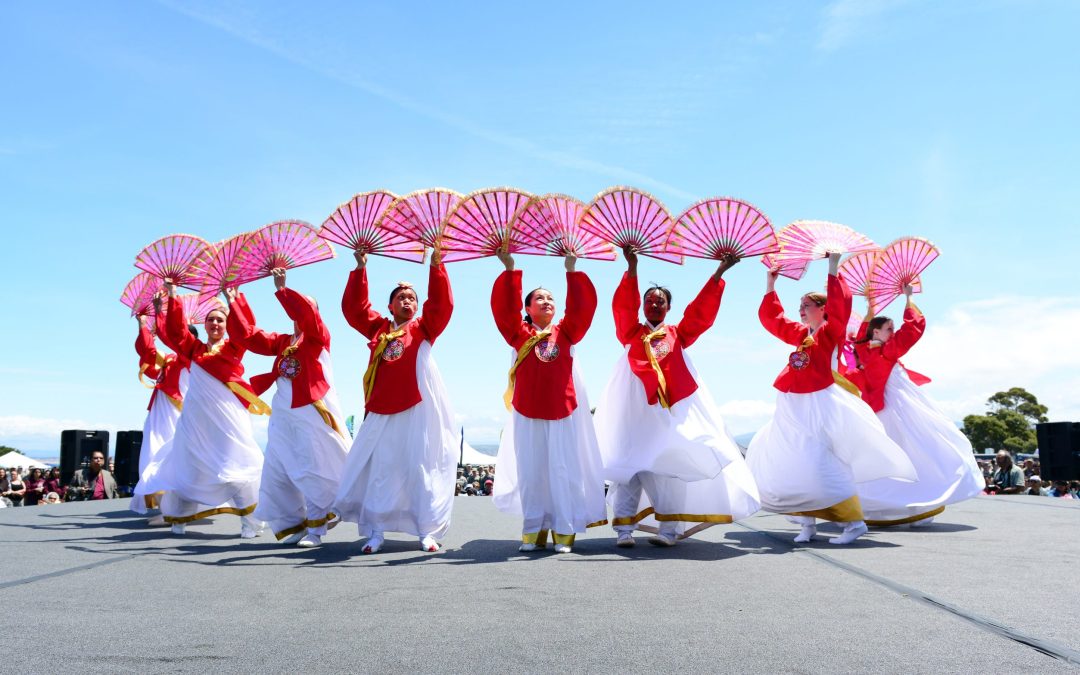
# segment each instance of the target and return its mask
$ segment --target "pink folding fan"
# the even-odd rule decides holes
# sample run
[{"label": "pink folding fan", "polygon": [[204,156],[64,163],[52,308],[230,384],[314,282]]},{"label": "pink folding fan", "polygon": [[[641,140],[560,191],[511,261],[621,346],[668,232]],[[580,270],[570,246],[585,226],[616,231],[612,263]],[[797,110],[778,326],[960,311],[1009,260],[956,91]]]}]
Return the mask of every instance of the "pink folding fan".
[{"label": "pink folding fan", "polygon": [[918,237],[903,237],[889,244],[878,257],[870,276],[870,300],[872,309],[876,313],[883,309],[897,297],[903,293],[903,286],[910,284],[917,291],[921,290],[920,274],[940,255],[940,250],[928,240]]},{"label": "pink folding fan", "polygon": [[470,259],[494,255],[498,248],[505,247],[510,253],[521,252],[544,253],[540,247],[513,235],[510,225],[518,211],[524,208],[534,195],[514,188],[492,188],[468,194],[445,218],[442,236],[443,259],[447,262]]},{"label": "pink folding fan", "polygon": [[203,282],[200,290],[213,294],[219,292],[227,287],[238,285],[239,272],[236,266],[237,258],[250,237],[252,233],[244,232],[212,245],[195,263],[196,274]]},{"label": "pink folding fan", "polygon": [[780,275],[796,280],[800,280],[805,274],[809,266],[810,260],[799,258],[781,258],[779,253],[768,253],[761,256],[761,261],[769,270],[778,265]]},{"label": "pink folding fan", "polygon": [[846,283],[854,295],[869,296],[869,278],[880,251],[874,251],[865,251],[854,254],[845,259],[841,264],[838,271],[839,275]]},{"label": "pink folding fan", "polygon": [[665,251],[665,246],[674,222],[670,214],[661,202],[645,192],[629,187],[614,187],[599,193],[587,207],[581,219],[582,228],[618,248],[629,246],[637,253],[679,264],[684,260],[682,254]]},{"label": "pink folding fan", "polygon": [[375,224],[376,228],[384,228],[430,248],[440,247],[444,222],[447,216],[462,200],[462,194],[443,188],[434,188],[419,191],[400,197],[391,204]]},{"label": "pink folding fan", "polygon": [[319,237],[357,251],[418,262],[423,260],[425,253],[423,244],[389,228],[376,226],[397,198],[394,194],[383,190],[377,190],[356,195],[330,215],[318,231]]},{"label": "pink folding fan", "polygon": [[616,256],[613,246],[580,227],[580,221],[586,207],[582,202],[570,196],[559,194],[549,194],[533,198],[516,216],[510,227],[516,238],[530,242],[544,255],[565,256],[572,253],[579,258],[614,260]]},{"label": "pink folding fan", "polygon": [[177,285],[197,290],[201,287],[201,282],[195,262],[210,249],[210,244],[201,238],[184,234],[176,234],[164,237],[154,242],[142,250],[136,257],[135,266],[161,279]]},{"label": "pink folding fan", "polygon": [[[212,292],[201,292],[176,295],[182,304],[184,315],[188,324],[202,324],[212,310],[223,308],[225,304]],[[168,313],[168,303],[163,302],[159,314],[151,314],[150,318],[159,324],[164,321]]]},{"label": "pink folding fan", "polygon": [[666,243],[666,251],[694,257],[719,259],[728,254],[733,254],[739,257],[762,255],[779,251],[776,235],[768,218],[755,207],[745,202],[730,198],[711,198],[699,202],[689,207],[677,218]]},{"label": "pink folding fan", "polygon": [[797,220],[781,229],[777,234],[780,250],[779,257],[784,258],[799,258],[810,260],[828,257],[830,253],[853,253],[877,250],[878,246],[866,236],[844,225],[826,221],[808,220]]},{"label": "pink folding fan", "polygon": [[151,310],[153,297],[161,287],[161,279],[147,272],[140,272],[127,284],[122,293],[120,301],[131,309],[131,316],[145,315]]},{"label": "pink folding fan", "polygon": [[252,232],[233,262],[236,269],[236,283],[239,284],[270,276],[272,269],[280,267],[290,269],[333,258],[334,252],[327,241],[319,237],[314,227],[304,221],[291,220],[272,223]]}]

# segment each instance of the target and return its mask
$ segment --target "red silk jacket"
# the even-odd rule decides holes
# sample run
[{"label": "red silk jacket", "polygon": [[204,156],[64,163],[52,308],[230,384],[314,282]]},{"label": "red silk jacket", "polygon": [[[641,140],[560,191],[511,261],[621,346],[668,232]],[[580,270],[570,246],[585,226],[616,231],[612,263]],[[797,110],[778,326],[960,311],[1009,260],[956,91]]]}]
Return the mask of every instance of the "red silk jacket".
[{"label": "red silk jacket", "polygon": [[[155,380],[154,391],[161,391],[167,396],[177,402],[181,402],[183,398],[180,388],[180,376],[183,369],[189,367],[189,361],[174,354],[167,354],[162,356],[156,348],[153,336],[147,327],[140,325],[140,331],[135,343],[135,349],[140,358],[140,372]],[[154,402],[154,396],[152,393],[146,410],[151,410]]]},{"label": "red silk jacket", "polygon": [[[880,412],[884,407],[884,392],[886,383],[895,365],[904,366],[898,361],[919,341],[925,330],[925,318],[916,306],[912,305],[905,309],[903,324],[885,344],[875,345],[868,342],[856,342],[855,349],[859,360],[861,377],[858,382],[864,401],[876,412]],[[908,375],[916,384],[921,385],[930,382],[929,378],[908,369]],[[869,323],[864,321],[860,329],[860,336],[865,336]]]}]

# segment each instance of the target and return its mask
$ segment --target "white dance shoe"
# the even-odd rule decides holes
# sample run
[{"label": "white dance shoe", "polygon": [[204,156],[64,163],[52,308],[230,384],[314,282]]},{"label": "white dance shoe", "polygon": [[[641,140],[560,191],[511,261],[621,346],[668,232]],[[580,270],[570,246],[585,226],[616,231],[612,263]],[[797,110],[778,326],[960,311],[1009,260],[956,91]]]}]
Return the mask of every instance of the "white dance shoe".
[{"label": "white dance shoe", "polygon": [[186,527],[184,523],[174,523],[171,527],[171,533],[175,535],[184,535]]},{"label": "white dance shoe", "polygon": [[164,515],[159,514],[148,518],[147,522],[147,526],[152,527],[162,527],[167,525],[164,519]]},{"label": "white dance shoe", "polygon": [[429,552],[436,552],[440,549],[440,545],[432,536],[425,536],[420,539],[420,547],[422,551]]},{"label": "white dance shoe", "polygon": [[805,543],[810,542],[817,533],[816,525],[811,524],[802,526],[799,534],[794,539],[794,543]]},{"label": "white dance shoe", "polygon": [[845,545],[851,543],[864,534],[868,533],[868,528],[865,523],[861,521],[848,523],[841,534],[837,537],[830,539],[828,543],[838,545]]},{"label": "white dance shoe", "polygon": [[369,537],[362,551],[365,554],[373,554],[378,552],[381,548],[384,542],[384,537],[380,532]]},{"label": "white dance shoe", "polygon": [[570,553],[572,550],[572,546],[565,544],[555,544],[554,549],[555,553]]},{"label": "white dance shoe", "polygon": [[666,547],[671,547],[676,545],[677,540],[675,535],[663,532],[660,532],[648,539],[649,543],[655,546]]},{"label": "white dance shoe", "polygon": [[533,552],[537,550],[537,545],[534,543],[522,543],[519,547],[519,552]]},{"label": "white dance shoe", "polygon": [[914,521],[909,524],[909,528],[913,528],[926,527],[932,524],[934,520],[934,516]]},{"label": "white dance shoe", "polygon": [[619,532],[617,536],[616,546],[622,548],[631,548],[635,546],[635,542],[631,532]]},{"label": "white dance shoe", "polygon": [[301,531],[288,536],[280,541],[280,545],[291,545],[296,544],[304,537],[305,533],[302,529]]},{"label": "white dance shoe", "polygon": [[321,543],[321,536],[309,533],[297,542],[298,548],[313,548],[319,546]]}]

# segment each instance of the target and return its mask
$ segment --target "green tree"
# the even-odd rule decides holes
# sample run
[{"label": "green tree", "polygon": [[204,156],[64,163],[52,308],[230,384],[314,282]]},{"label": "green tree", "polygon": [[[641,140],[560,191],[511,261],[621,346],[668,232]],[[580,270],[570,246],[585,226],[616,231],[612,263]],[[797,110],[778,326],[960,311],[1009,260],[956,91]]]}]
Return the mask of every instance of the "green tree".
[{"label": "green tree", "polygon": [[984,415],[971,414],[964,418],[962,430],[977,451],[989,448],[998,449],[1006,449],[1014,453],[1031,453],[1038,447],[1034,424],[1047,421],[1048,408],[1040,404],[1034,395],[1020,387],[1014,387],[1006,391],[994,393],[987,401],[987,406],[991,409]]},{"label": "green tree", "polygon": [[0,445],[0,456],[4,455],[10,452],[17,452],[17,449],[12,447]]}]

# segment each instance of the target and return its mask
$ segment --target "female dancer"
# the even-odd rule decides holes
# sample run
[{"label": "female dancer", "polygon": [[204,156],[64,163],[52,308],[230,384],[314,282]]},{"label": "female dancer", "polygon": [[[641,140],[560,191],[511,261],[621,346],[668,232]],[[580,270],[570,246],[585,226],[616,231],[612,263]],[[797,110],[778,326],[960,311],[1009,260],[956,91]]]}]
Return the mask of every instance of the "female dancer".
[{"label": "female dancer", "polygon": [[278,540],[306,548],[318,546],[327,531],[327,523],[335,518],[330,509],[336,494],[348,449],[342,427],[344,423],[334,388],[329,350],[330,336],[314,301],[286,287],[286,269],[272,269],[278,300],[294,323],[292,334],[268,333],[259,329],[250,320],[254,316],[242,293],[233,302],[238,311],[230,313],[228,324],[230,338],[251,352],[275,357],[271,372],[250,378],[255,394],[260,395],[276,383],[277,388],[273,401],[256,517],[260,521],[267,521]]},{"label": "female dancer", "polygon": [[[161,494],[146,492],[162,462],[161,450],[173,436],[182,410],[183,394],[187,389],[190,366],[190,360],[174,354],[162,355],[157,349],[145,317],[139,316],[139,335],[134,346],[140,358],[140,382],[145,374],[155,380],[144,425],[139,457],[139,480],[134,489],[129,508],[144,515],[149,509],[159,507]],[[161,298],[156,296],[153,301],[159,328],[164,320],[164,315],[160,310]],[[149,519],[148,524],[154,526],[164,525],[164,517],[159,515]],[[188,326],[188,330],[197,338],[198,333],[194,326]],[[164,342],[167,338],[164,330],[159,330],[160,336]]]},{"label": "female dancer", "polygon": [[391,293],[388,307],[393,317],[385,318],[371,307],[366,269],[367,255],[356,251],[357,268],[351,273],[342,300],[342,310],[349,324],[370,340],[371,356],[363,379],[366,414],[348,455],[333,509],[343,520],[357,523],[360,535],[368,538],[362,552],[369,554],[380,551],[386,531],[399,531],[418,537],[422,551],[439,551],[441,539],[449,528],[453,500],[457,453],[453,419],[444,385],[430,350],[451,319],[453,304],[450,283],[438,249],[434,250],[430,263],[428,293],[421,316],[417,316],[418,296],[410,284],[400,282]]},{"label": "female dancer", "polygon": [[[604,468],[604,477],[614,483],[614,525],[618,547],[632,547],[634,527],[657,532],[648,542],[660,546],[672,546],[681,538],[717,523],[727,523],[753,514],[760,508],[756,485],[736,443],[728,433],[707,389],[700,382],[685,350],[715,322],[725,285],[721,275],[739,260],[733,256],[724,258],[697,297],[687,306],[682,320],[674,326],[663,323],[672,303],[669,290],[655,286],[644,293],[645,323],[639,321],[638,314],[641,304],[637,279],[637,256],[631,249],[623,248],[628,267],[612,301],[617,336],[625,351],[596,410],[595,422]],[[680,534],[686,522],[701,524]],[[658,524],[642,523],[651,517]]]},{"label": "female dancer", "polygon": [[843,533],[829,542],[835,544],[849,544],[867,531],[855,485],[886,477],[914,481],[918,477],[910,461],[900,448],[888,438],[880,422],[851,385],[833,370],[837,348],[843,342],[851,309],[851,293],[844,281],[837,276],[839,254],[830,254],[827,296],[812,292],[802,297],[800,308],[801,323],[788,320],[774,288],[779,268],[767,272],[767,290],[759,309],[759,320],[771,334],[797,348],[773,385],[778,391],[775,416],[756,434],[749,447],[746,458],[759,488],[763,510],[790,515],[802,528],[795,542],[807,542],[816,534],[815,517],[843,524]]},{"label": "female dancer", "polygon": [[[225,337],[228,312],[223,306],[212,310],[205,319],[207,343],[200,341],[188,331],[183,307],[172,284],[166,283],[169,299],[165,328],[166,337],[177,349],[178,356],[188,358],[192,365],[184,407],[169,447],[161,449],[166,456],[154,479],[146,488],[148,492],[167,490],[161,506],[165,521],[172,525],[173,534],[183,534],[187,523],[218,512],[241,516],[241,538],[254,538],[262,526],[251,514],[256,508],[263,455],[253,437],[249,414],[270,414],[270,408],[258,398],[243,377],[242,359],[245,349]],[[226,297],[231,302],[236,297],[236,289],[226,289]]]},{"label": "female dancer", "polygon": [[910,523],[912,527],[929,525],[946,504],[956,503],[980,494],[985,487],[985,482],[974,458],[970,442],[917,386],[929,382],[928,378],[906,369],[899,361],[921,337],[925,329],[925,318],[911,300],[912,287],[905,286],[906,305],[902,327],[894,331],[893,321],[886,316],[874,317],[870,311],[860,329],[861,338],[855,345],[861,376],[862,398],[877,414],[890,438],[904,450],[916,468],[919,478],[915,484],[886,479],[858,485],[858,491],[868,525],[886,526]]},{"label": "female dancer", "polygon": [[498,454],[499,478],[494,482],[494,506],[505,512],[523,516],[522,543],[519,550],[527,552],[545,548],[548,530],[554,531],[555,552],[570,553],[576,533],[607,522],[600,456],[584,387],[576,373],[572,347],[585,336],[598,304],[594,287],[584,273],[575,271],[576,256],[566,255],[567,293],[565,318],[553,324],[556,307],[550,291],[537,287],[524,298],[525,317],[522,321],[522,277],[510,255],[501,249],[498,254],[506,269],[495,281],[491,298],[492,311],[500,333],[515,352],[504,402],[511,411],[510,423],[503,432]]}]

